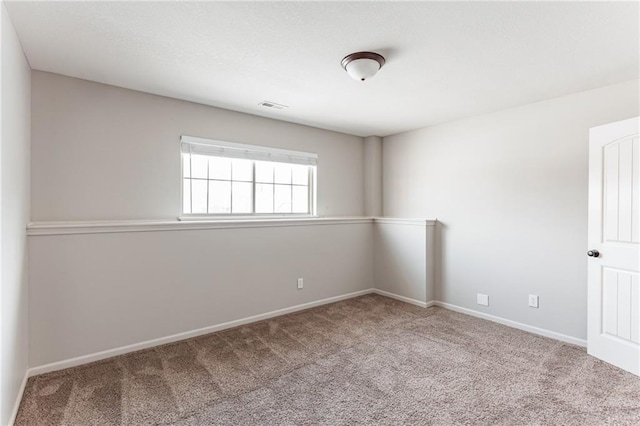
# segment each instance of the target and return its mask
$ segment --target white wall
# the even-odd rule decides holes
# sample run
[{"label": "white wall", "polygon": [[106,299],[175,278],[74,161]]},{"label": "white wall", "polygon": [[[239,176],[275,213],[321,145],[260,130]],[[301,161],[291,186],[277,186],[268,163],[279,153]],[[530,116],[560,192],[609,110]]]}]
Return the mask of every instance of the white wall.
[{"label": "white wall", "polygon": [[382,138],[377,136],[369,136],[364,139],[364,212],[365,216],[377,217],[382,216]]},{"label": "white wall", "polygon": [[4,5],[0,1],[1,29],[1,128],[0,151],[0,255],[1,317],[0,424],[8,424],[27,366],[28,351],[27,328],[27,268],[26,225],[29,220],[29,163],[30,141],[30,69]]},{"label": "white wall", "polygon": [[[440,246],[437,260],[436,299],[582,339],[586,338],[587,276],[587,212],[588,128],[639,115],[639,85],[637,80],[437,126],[386,137],[383,143],[383,195],[385,216],[410,217],[437,217],[441,224],[437,240]],[[487,309],[474,303],[477,292],[490,294],[490,305]],[[540,309],[527,308],[528,293],[540,295]]]},{"label": "white wall", "polygon": [[434,300],[435,286],[434,256],[434,242],[435,222],[430,220],[408,220],[378,219],[374,228],[374,288],[425,304]]},{"label": "white wall", "polygon": [[323,216],[361,216],[364,210],[363,179],[363,139],[358,137],[191,103],[43,72],[33,71],[32,132],[32,221],[102,220],[107,219],[170,219],[180,215],[180,168],[179,139],[181,134],[222,140],[318,153],[318,215]]},{"label": "white wall", "polygon": [[[373,239],[371,222],[364,220],[358,223],[314,224],[302,226],[113,233],[76,235],[30,236],[30,308],[31,338],[30,363],[33,367],[211,326],[301,304],[372,288]],[[304,277],[304,289],[296,290],[297,277]]]}]

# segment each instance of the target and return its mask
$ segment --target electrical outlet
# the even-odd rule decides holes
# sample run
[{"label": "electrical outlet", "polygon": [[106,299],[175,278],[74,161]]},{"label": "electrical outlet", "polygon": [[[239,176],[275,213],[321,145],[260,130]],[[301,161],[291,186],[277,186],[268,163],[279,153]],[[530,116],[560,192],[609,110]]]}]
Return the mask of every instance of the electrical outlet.
[{"label": "electrical outlet", "polygon": [[489,306],[489,296],[485,294],[478,293],[477,296],[477,304],[485,306]]},{"label": "electrical outlet", "polygon": [[539,297],[536,295],[530,295],[532,294],[528,295],[528,303],[529,307],[538,308],[539,306]]},{"label": "electrical outlet", "polygon": [[298,278],[297,281],[297,289],[299,290],[303,289],[304,285],[303,278]]}]

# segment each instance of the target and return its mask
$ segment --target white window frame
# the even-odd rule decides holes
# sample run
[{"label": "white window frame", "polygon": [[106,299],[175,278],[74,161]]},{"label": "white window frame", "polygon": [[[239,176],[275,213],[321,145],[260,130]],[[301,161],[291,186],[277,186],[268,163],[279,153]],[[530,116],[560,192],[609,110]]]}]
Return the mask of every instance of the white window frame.
[{"label": "white window frame", "polygon": [[[304,218],[317,217],[317,154],[263,146],[253,145],[182,135],[180,141],[180,206],[181,214],[178,219],[185,220],[238,219],[265,219],[292,218],[299,217]],[[308,191],[309,213],[184,213],[184,166],[182,156],[185,152],[193,153],[194,145],[203,152],[210,152],[210,155],[215,155],[217,150],[220,154],[219,157],[250,159],[254,161],[270,161],[282,163],[309,165],[309,180]],[[253,197],[252,208],[255,212],[255,193],[256,189],[255,172],[255,164],[254,162],[253,185]]]}]

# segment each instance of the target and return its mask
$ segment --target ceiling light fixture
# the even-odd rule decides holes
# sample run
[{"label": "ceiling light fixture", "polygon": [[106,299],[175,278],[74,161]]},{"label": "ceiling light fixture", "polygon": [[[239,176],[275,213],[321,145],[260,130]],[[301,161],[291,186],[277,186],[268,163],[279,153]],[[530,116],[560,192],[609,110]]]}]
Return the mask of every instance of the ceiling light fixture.
[{"label": "ceiling light fixture", "polygon": [[377,72],[385,63],[385,58],[379,54],[372,52],[357,52],[348,55],[342,59],[341,64],[348,74],[354,79],[364,81],[374,76]]}]

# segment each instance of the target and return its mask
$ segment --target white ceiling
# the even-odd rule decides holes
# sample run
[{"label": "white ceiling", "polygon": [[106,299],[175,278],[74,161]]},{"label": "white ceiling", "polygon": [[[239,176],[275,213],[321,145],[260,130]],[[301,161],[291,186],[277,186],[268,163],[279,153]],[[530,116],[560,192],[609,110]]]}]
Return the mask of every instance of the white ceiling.
[{"label": "white ceiling", "polygon": [[[481,2],[444,3],[406,2],[175,2],[7,2],[7,7],[32,68],[244,112],[359,135],[385,135],[628,80],[639,78],[639,3]],[[373,79],[363,82],[352,80],[339,65],[345,54],[371,49],[387,57],[386,65]],[[257,105],[263,99],[290,106],[287,110],[272,111]]]}]

